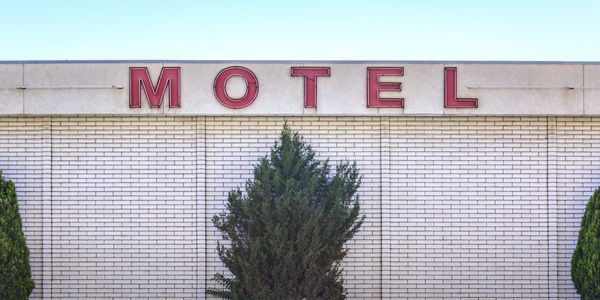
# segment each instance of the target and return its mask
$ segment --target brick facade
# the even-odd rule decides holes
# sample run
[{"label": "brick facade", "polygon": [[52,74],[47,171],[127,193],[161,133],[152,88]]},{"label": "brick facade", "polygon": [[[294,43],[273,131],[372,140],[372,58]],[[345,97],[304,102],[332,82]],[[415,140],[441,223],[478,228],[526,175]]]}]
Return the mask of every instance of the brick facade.
[{"label": "brick facade", "polygon": [[16,185],[36,286],[31,299],[107,298],[164,298],[181,299],[204,298],[204,288],[213,284],[210,279],[216,270],[224,270],[215,249],[220,236],[209,219],[223,210],[227,192],[244,184],[258,158],[266,154],[281,130],[284,119],[305,137],[320,157],[335,161],[356,160],[363,176],[360,196],[362,211],[368,217],[359,234],[348,245],[351,250],[343,263],[348,299],[489,298],[578,298],[570,279],[570,260],[587,200],[600,181],[600,117],[406,117],[402,116],[340,117],[176,116],[41,116],[37,117],[0,117],[0,168]]}]

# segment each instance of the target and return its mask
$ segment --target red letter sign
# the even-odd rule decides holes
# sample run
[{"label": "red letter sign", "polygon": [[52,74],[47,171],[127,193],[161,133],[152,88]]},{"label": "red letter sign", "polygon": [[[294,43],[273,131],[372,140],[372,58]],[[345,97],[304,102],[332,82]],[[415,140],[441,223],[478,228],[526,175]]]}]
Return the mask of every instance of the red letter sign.
[{"label": "red letter sign", "polygon": [[367,67],[367,107],[404,107],[403,102],[404,98],[382,98],[378,95],[380,91],[401,91],[401,83],[397,82],[380,82],[380,76],[403,76],[403,68],[383,67]]},{"label": "red letter sign", "polygon": [[444,70],[444,106],[447,108],[476,108],[478,103],[477,98],[457,98],[457,67],[445,67]]},{"label": "red letter sign", "polygon": [[317,107],[317,76],[323,76],[330,77],[330,67],[291,67],[291,76],[301,76],[305,77],[304,82],[304,107]]},{"label": "red letter sign", "polygon": [[180,67],[163,67],[162,69],[156,86],[153,85],[147,67],[132,67],[130,70],[130,101],[129,106],[132,108],[137,108],[141,107],[141,95],[140,90],[143,86],[144,92],[151,108],[160,108],[163,98],[168,85],[169,91],[169,107],[180,107]]},{"label": "red letter sign", "polygon": [[[213,87],[214,87],[214,92],[217,99],[221,104],[231,108],[241,108],[249,105],[256,99],[258,92],[258,81],[254,73],[243,67],[237,66],[233,66],[224,69],[219,72],[215,79]],[[227,80],[233,76],[241,76],[246,82],[246,94],[240,98],[232,98],[227,94],[226,85]]]}]

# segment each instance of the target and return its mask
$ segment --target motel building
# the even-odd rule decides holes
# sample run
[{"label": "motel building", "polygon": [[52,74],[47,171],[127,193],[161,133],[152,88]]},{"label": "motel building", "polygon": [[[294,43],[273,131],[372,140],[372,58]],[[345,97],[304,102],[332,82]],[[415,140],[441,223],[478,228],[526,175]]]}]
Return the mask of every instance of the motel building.
[{"label": "motel building", "polygon": [[0,167],[5,177],[15,183],[36,286],[30,299],[112,298],[117,299],[207,299],[205,288],[218,286],[211,279],[214,273],[225,270],[215,250],[221,235],[210,222],[213,215],[224,212],[227,193],[252,177],[253,165],[269,151],[286,121],[292,129],[301,133],[321,159],[356,161],[363,178],[359,192],[362,211],[367,217],[359,233],[347,245],[350,250],[343,264],[348,299],[430,299],[434,298],[557,299],[578,299],[570,275],[570,263],[586,202],[600,183],[600,64],[582,62],[271,61],[21,61],[0,63]]}]

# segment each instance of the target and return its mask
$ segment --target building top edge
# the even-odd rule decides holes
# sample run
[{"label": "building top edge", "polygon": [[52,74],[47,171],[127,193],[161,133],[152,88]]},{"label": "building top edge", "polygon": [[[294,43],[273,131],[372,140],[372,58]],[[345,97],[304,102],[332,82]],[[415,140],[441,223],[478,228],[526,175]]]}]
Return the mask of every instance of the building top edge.
[{"label": "building top edge", "polygon": [[299,64],[314,63],[322,64],[326,63],[343,64],[540,64],[544,65],[549,64],[577,65],[581,64],[592,65],[600,65],[600,61],[513,61],[459,60],[0,60],[0,64],[69,64],[92,63],[184,63],[193,63],[212,64],[235,63],[262,64],[286,64],[295,63]]}]

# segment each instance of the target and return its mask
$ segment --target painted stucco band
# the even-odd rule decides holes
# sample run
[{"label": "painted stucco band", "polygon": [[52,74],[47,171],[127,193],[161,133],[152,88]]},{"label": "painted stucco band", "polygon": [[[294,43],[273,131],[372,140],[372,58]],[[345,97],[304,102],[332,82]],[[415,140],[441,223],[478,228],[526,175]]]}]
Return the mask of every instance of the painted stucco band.
[{"label": "painted stucco band", "polygon": [[[220,115],[271,116],[281,115],[312,116],[360,116],[401,115],[412,116],[445,115],[485,116],[540,115],[573,116],[596,115],[600,113],[600,65],[589,63],[536,64],[532,63],[471,63],[367,62],[361,63],[311,62],[240,62],[188,63],[96,62],[92,63],[22,63],[0,64],[0,115],[197,115],[216,116]],[[232,109],[236,101],[224,104],[217,99],[216,79],[222,71],[234,67],[251,71],[256,77],[256,98],[251,102]],[[317,103],[315,108],[305,104],[305,77],[292,76],[291,68],[330,68],[330,75],[315,77]],[[445,100],[445,72],[447,68],[456,69],[456,99],[477,99],[477,107],[469,108],[451,107]],[[140,88],[132,90],[132,70],[147,70],[147,90],[141,91],[140,108],[130,108],[130,97]],[[251,85],[239,76],[231,76],[225,83],[226,92],[234,98],[243,96]],[[165,80],[166,92],[159,107],[151,108],[146,96],[153,87],[159,89],[161,77]],[[385,100],[376,106],[368,107],[367,98],[370,90],[384,99],[403,99],[403,107],[385,107]],[[382,82],[368,81],[368,68],[374,69],[403,70],[402,74],[377,77]],[[179,101],[172,102],[168,94],[177,87]],[[161,76],[165,70],[178,70],[178,77],[173,74]]]}]

